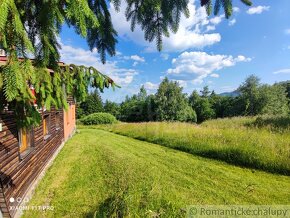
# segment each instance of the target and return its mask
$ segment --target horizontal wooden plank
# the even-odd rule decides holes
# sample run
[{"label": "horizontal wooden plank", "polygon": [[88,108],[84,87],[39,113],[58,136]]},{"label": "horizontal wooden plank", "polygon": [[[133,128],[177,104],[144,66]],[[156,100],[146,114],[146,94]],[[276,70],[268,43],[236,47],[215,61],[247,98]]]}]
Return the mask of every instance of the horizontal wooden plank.
[{"label": "horizontal wooden plank", "polygon": [[[44,140],[42,123],[37,127],[34,128],[34,139],[33,137],[34,144],[29,154],[25,158],[21,159],[19,154],[18,133],[14,116],[10,113],[0,114],[0,121],[3,126],[3,131],[0,132],[0,206],[2,211],[7,210],[10,204],[9,199],[11,197],[23,197],[25,194],[32,181],[34,181],[41,172],[46,163],[53,155],[57,149],[64,140],[64,125],[63,110],[56,110],[53,107],[50,112],[46,111],[42,115],[50,115],[50,139]],[[57,112],[60,116],[59,123],[59,128],[56,130],[56,120],[55,116]],[[14,211],[10,211],[10,215],[14,216]]]}]

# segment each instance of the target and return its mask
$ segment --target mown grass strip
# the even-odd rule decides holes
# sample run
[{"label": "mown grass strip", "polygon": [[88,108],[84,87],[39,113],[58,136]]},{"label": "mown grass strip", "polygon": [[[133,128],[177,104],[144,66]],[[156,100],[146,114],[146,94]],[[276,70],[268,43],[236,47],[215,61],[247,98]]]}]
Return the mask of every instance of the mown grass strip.
[{"label": "mown grass strip", "polygon": [[41,206],[46,205],[53,206],[54,210],[43,211],[39,210],[30,210],[25,212],[23,218],[54,217],[145,217],[184,217],[184,210],[187,205],[195,205],[254,204],[258,205],[275,204],[290,204],[290,195],[289,191],[290,183],[289,177],[251,170],[233,166],[217,161],[198,157],[158,145],[144,142],[96,129],[81,129],[64,147],[47,173],[37,188],[35,194],[28,206]]}]

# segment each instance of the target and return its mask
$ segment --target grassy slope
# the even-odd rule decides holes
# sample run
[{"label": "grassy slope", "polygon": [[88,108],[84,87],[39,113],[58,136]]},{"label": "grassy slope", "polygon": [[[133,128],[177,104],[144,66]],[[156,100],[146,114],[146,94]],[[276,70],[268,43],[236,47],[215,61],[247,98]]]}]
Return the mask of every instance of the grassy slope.
[{"label": "grassy slope", "polygon": [[183,123],[120,123],[115,125],[98,127],[123,135],[162,145],[205,157],[222,160],[235,165],[248,167],[286,175],[290,175],[290,131],[278,132],[273,131],[267,128],[258,128],[246,126],[250,123],[251,119],[247,118],[237,118],[233,119],[223,119],[206,122],[201,125],[195,125]]},{"label": "grassy slope", "polygon": [[91,217],[96,211],[96,217],[107,217],[103,214],[111,215],[115,214],[134,217],[149,217],[160,213],[162,217],[177,217],[182,214],[180,209],[192,204],[290,204],[290,195],[289,191],[290,183],[289,177],[244,169],[213,160],[206,159],[157,145],[133,139],[96,129],[82,129],[80,133],[76,134],[64,147],[38,187],[34,196],[29,205],[41,206],[46,205],[54,206],[54,211],[27,211],[23,217]]}]

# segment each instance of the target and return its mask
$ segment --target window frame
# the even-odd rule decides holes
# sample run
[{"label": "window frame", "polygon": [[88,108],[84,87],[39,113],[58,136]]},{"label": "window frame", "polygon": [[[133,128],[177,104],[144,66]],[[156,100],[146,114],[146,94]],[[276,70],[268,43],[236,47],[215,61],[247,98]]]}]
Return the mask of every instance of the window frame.
[{"label": "window frame", "polygon": [[55,127],[56,131],[59,131],[61,127],[61,124],[60,113],[58,110],[55,114]]},{"label": "window frame", "polygon": [[51,134],[51,118],[50,114],[47,114],[43,116],[42,123],[43,134],[44,140],[46,140],[50,138]]},{"label": "window frame", "polygon": [[[33,128],[29,128],[26,127],[18,129],[18,138],[19,154],[20,160],[24,159],[25,157],[29,155],[34,148],[34,130]],[[24,149],[22,150],[24,139],[23,141],[24,134],[25,136],[25,144],[26,144]],[[24,131],[25,129],[25,133]]]}]

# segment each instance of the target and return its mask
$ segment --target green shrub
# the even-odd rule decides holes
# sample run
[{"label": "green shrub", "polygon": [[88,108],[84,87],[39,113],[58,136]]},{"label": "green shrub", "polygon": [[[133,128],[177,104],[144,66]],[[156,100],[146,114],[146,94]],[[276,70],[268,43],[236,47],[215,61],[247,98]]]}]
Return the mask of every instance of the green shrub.
[{"label": "green shrub", "polygon": [[85,117],[80,120],[84,125],[90,125],[107,124],[112,124],[117,122],[116,118],[112,115],[108,113],[94,113]]}]

